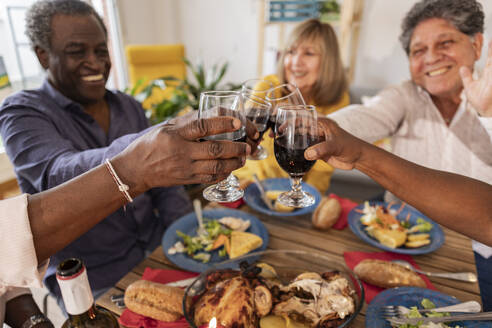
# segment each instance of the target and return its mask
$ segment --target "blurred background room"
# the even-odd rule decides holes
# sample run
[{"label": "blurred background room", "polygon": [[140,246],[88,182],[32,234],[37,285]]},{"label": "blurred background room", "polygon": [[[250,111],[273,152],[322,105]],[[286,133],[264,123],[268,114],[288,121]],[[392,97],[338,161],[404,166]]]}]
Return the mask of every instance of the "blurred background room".
[{"label": "blurred background room", "polygon": [[[152,122],[158,122],[196,107],[198,92],[209,89],[233,89],[246,80],[275,73],[278,56],[289,34],[297,23],[312,17],[317,17],[333,26],[337,34],[343,61],[349,82],[350,103],[360,103],[368,96],[372,96],[384,87],[409,79],[408,60],[398,40],[402,18],[417,0],[319,0],[295,1],[240,0],[88,0],[103,17],[108,28],[112,71],[107,87],[121,90],[130,93],[143,103]],[[11,94],[22,89],[39,87],[43,81],[44,73],[35,56],[24,33],[24,18],[26,10],[35,0],[0,0],[0,102]],[[332,177],[330,192],[354,199],[368,199],[382,192],[381,187],[359,171],[338,171]],[[0,141],[0,200],[20,193],[13,170]],[[480,0],[485,13],[485,26],[484,41],[492,38],[492,0]],[[45,290],[35,294],[41,304],[50,300],[45,298]],[[484,65],[487,49],[485,45],[478,68]],[[58,327],[56,315],[50,312],[49,316]],[[56,302],[47,306],[52,311],[56,311]]]}]

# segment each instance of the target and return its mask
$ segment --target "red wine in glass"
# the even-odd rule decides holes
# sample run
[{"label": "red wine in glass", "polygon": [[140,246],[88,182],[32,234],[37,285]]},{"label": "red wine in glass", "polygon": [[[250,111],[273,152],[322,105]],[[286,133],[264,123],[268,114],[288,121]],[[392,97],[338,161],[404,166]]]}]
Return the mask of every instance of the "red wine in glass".
[{"label": "red wine in glass", "polygon": [[247,115],[246,118],[252,122],[255,126],[260,134],[259,140],[260,139],[261,139],[264,133],[267,129],[267,124],[269,121],[269,115]]},{"label": "red wine in glass", "polygon": [[294,138],[294,142],[288,145],[287,142],[287,136],[282,137],[275,139],[274,146],[274,153],[277,161],[283,170],[293,177],[301,177],[312,168],[316,161],[314,160],[309,160],[305,159],[304,154],[305,150],[312,145],[318,143],[318,138],[314,137],[295,135]]}]

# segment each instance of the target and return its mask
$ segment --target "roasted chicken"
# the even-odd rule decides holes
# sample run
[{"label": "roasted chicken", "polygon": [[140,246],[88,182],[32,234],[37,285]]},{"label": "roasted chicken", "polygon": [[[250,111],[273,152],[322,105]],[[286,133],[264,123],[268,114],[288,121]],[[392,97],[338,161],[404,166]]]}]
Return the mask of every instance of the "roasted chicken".
[{"label": "roasted chicken", "polygon": [[271,293],[254,274],[246,272],[233,274],[230,270],[225,271],[219,271],[209,276],[206,292],[201,296],[194,307],[194,319],[197,326],[207,324],[214,316],[217,320],[217,324],[226,327],[249,328],[253,328],[257,327],[259,318],[267,314],[271,311],[272,303]]},{"label": "roasted chicken", "polygon": [[336,326],[346,317],[354,312],[355,305],[352,296],[352,291],[346,278],[337,273],[326,273],[322,276],[316,273],[308,272],[310,273],[304,273],[295,278],[289,285],[280,287],[279,302],[274,305],[273,314],[280,316],[288,316],[297,321],[309,324],[312,327],[329,327]]},{"label": "roasted chicken", "polygon": [[352,296],[354,292],[347,279],[338,272],[328,272],[321,274],[310,272],[304,273],[299,275],[289,283],[284,285],[275,275],[274,269],[270,267],[267,273],[258,267],[250,266],[239,271],[231,270],[219,270],[207,275],[206,291],[200,295],[193,308],[194,318],[196,326],[207,325],[215,316],[218,326],[229,327],[254,328],[259,327],[259,319],[270,314],[285,318],[289,317],[293,320],[311,327],[323,328],[336,327],[348,318],[355,310],[355,303]]}]

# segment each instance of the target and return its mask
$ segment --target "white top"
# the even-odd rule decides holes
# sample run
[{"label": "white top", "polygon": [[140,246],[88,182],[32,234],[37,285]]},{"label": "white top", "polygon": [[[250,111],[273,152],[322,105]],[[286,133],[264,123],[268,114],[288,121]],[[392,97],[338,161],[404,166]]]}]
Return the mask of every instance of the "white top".
[{"label": "white top", "polygon": [[[342,128],[354,135],[368,142],[373,142],[386,137],[391,137],[391,148],[393,153],[405,159],[433,169],[448,171],[477,179],[492,185],[492,118],[479,117],[477,113],[468,103],[463,92],[461,104],[448,127],[427,91],[412,82],[408,81],[396,86],[388,87],[375,96],[366,101],[363,105],[352,105],[329,115],[331,119],[335,120]],[[492,249],[475,241],[472,248],[487,258],[492,255]],[[397,199],[388,192],[385,196],[386,201]]]},{"label": "white top", "polygon": [[46,261],[40,266],[38,266],[27,210],[27,194],[0,201],[0,328],[4,320],[5,303],[9,300],[23,294],[30,293],[29,289],[18,287],[42,287],[42,279],[47,267],[48,261]]}]

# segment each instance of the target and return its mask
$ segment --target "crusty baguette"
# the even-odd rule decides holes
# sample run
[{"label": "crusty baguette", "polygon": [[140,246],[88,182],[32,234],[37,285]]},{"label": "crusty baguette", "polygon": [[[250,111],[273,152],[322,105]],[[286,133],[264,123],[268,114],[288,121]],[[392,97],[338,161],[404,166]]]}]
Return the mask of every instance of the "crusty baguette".
[{"label": "crusty baguette", "polygon": [[124,301],[127,308],[136,313],[158,320],[168,322],[176,321],[183,316],[182,303],[185,291],[177,287],[172,287],[150,281],[138,280],[127,287],[124,297]]},{"label": "crusty baguette", "polygon": [[318,206],[315,210],[312,216],[312,223],[316,228],[324,230],[331,228],[337,221],[340,216],[341,212],[341,206],[338,200],[334,198],[328,197],[323,197],[323,198]]},{"label": "crusty baguette", "polygon": [[402,266],[386,261],[371,259],[365,259],[355,266],[354,271],[362,280],[373,285],[385,288],[391,288],[401,286],[407,286],[426,287],[424,280],[416,273]]}]

